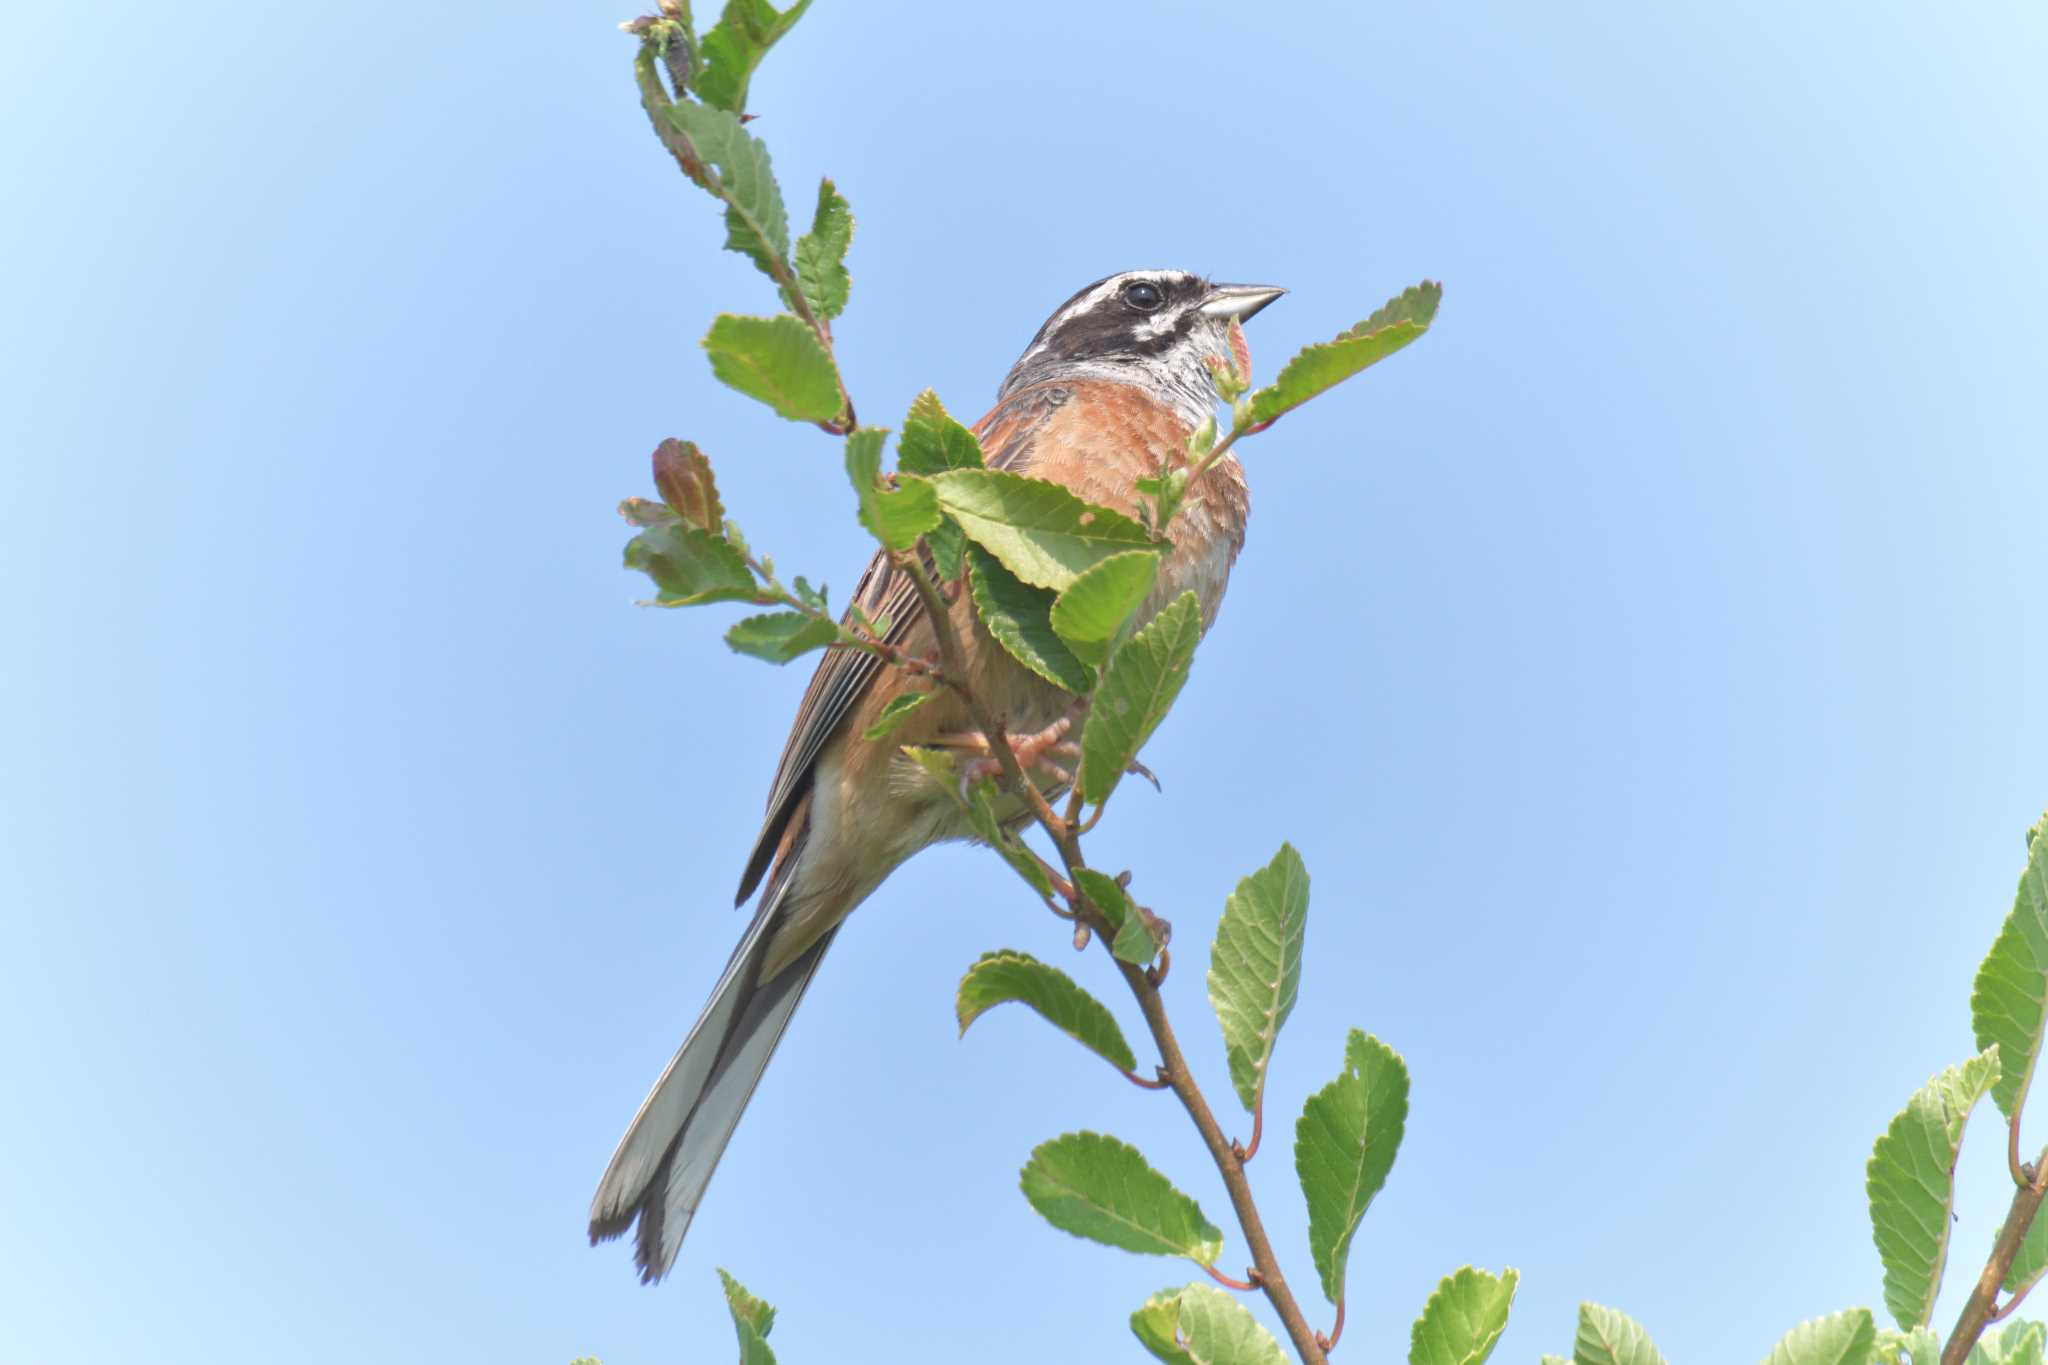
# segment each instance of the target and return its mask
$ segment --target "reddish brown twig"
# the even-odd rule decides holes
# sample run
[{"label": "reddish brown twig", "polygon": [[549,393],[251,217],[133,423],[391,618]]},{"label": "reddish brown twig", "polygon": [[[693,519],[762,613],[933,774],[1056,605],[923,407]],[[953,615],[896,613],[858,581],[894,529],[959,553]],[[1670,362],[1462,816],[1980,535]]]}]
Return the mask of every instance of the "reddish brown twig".
[{"label": "reddish brown twig", "polygon": [[1328,1336],[1317,1332],[1317,1342],[1325,1352],[1334,1350],[1341,1336],[1345,1321],[1345,1299],[1340,1297],[1336,1307],[1336,1313],[1332,1328]]},{"label": "reddish brown twig", "polygon": [[1249,1278],[1244,1281],[1239,1281],[1225,1275],[1206,1263],[1202,1268],[1217,1282],[1227,1288],[1239,1291],[1248,1291],[1256,1288],[1256,1270],[1248,1271]]},{"label": "reddish brown twig", "polygon": [[[2020,1168],[2029,1178],[2016,1193],[1984,1269],[1963,1308],[1954,1329],[1942,1352],[1940,1365],[1963,1365],[1987,1326],[2004,1314],[1995,1310],[1997,1298],[2048,1191],[2048,1151],[2044,1153],[2033,1169]],[[2023,1295],[2017,1295],[2002,1311],[2009,1313]]]}]

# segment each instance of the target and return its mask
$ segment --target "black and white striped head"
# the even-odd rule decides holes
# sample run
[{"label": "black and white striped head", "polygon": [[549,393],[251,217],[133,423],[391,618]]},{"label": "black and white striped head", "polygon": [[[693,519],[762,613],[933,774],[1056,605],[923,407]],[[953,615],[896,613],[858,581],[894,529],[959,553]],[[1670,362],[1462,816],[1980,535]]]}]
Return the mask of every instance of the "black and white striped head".
[{"label": "black and white striped head", "polygon": [[1214,400],[1208,367],[1210,359],[1232,360],[1231,323],[1247,319],[1286,291],[1270,286],[1216,284],[1185,271],[1138,270],[1112,276],[1081,289],[1047,320],[1005,380],[998,399],[1029,385],[1066,378],[1096,378],[1139,385],[1188,412],[1192,424],[1211,412]]}]

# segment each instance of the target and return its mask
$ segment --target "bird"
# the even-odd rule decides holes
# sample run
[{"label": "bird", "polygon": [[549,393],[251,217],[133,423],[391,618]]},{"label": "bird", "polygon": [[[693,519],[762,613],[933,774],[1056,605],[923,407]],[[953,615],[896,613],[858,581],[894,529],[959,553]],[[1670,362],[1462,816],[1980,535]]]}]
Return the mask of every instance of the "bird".
[{"label": "bird", "polygon": [[[959,805],[900,755],[902,745],[944,741],[974,729],[961,700],[943,688],[884,741],[862,738],[888,703],[913,683],[868,652],[828,649],[802,698],[770,789],[766,815],[741,878],[736,905],[763,889],[756,909],[700,1015],[627,1128],[593,1197],[588,1232],[593,1244],[634,1231],[634,1260],[643,1282],[654,1283],[670,1270],[715,1169],[768,1062],[843,921],[895,868],[928,845],[974,837]],[[1242,324],[1287,291],[1274,286],[1215,283],[1183,270],[1138,270],[1112,275],[1081,288],[1046,319],[999,387],[994,407],[973,426],[989,467],[1059,483],[1089,503],[1136,515],[1139,480],[1187,459],[1188,438],[1216,412],[1212,364],[1227,361],[1250,374]],[[1204,631],[1213,621],[1246,532],[1250,500],[1242,466],[1228,451],[1191,485],[1151,592],[1134,616],[1140,624],[1189,589],[1197,594]],[[975,618],[970,593],[956,593],[950,606],[967,660],[967,686],[1018,736],[1027,770],[1072,712],[1074,698],[1010,658]],[[878,552],[860,580],[853,598],[893,645],[929,657],[937,638],[908,577]],[[1022,822],[1021,801],[1004,818]]]}]

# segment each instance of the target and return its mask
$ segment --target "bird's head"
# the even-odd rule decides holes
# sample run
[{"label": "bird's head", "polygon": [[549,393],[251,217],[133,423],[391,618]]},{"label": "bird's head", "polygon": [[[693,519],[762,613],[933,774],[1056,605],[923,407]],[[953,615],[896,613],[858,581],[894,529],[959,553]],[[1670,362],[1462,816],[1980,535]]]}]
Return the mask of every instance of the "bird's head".
[{"label": "bird's head", "polygon": [[1213,360],[1231,360],[1248,371],[1249,361],[1238,325],[1286,292],[1280,287],[1215,283],[1186,271],[1140,270],[1117,274],[1084,287],[1050,316],[1005,379],[998,398],[1037,383],[1073,378],[1092,378],[1135,384],[1185,412],[1192,426],[1213,410],[1214,397],[1208,365]]}]

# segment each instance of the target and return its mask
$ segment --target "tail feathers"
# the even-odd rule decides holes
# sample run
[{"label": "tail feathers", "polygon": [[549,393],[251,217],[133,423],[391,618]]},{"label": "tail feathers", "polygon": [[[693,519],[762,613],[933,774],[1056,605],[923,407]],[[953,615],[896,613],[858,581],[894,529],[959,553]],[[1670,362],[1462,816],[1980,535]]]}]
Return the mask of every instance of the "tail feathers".
[{"label": "tail feathers", "polygon": [[737,949],[696,1024],[641,1107],[615,1153],[592,1203],[589,1232],[593,1243],[622,1235],[638,1221],[635,1259],[644,1283],[659,1280],[670,1268],[714,1170],[774,1050],[835,934],[828,933],[769,981],[757,980],[774,921],[772,894]]}]

